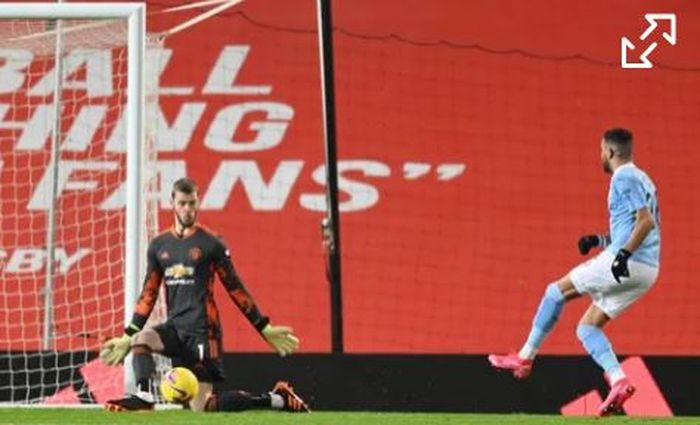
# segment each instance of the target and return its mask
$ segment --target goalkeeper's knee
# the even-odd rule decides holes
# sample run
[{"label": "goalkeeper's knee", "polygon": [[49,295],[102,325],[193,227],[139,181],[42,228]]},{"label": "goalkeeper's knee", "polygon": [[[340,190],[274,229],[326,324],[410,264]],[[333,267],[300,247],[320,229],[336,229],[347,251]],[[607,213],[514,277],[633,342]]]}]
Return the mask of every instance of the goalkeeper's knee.
[{"label": "goalkeeper's knee", "polygon": [[149,345],[145,344],[135,344],[132,340],[131,350],[134,355],[144,354],[145,355],[151,355],[153,351],[151,347]]}]

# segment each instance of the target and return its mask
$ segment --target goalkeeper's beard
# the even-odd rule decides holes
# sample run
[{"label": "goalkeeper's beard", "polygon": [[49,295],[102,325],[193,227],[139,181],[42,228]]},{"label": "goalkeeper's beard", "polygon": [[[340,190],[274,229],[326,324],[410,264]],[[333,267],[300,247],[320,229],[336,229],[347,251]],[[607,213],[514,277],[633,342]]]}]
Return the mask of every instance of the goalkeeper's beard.
[{"label": "goalkeeper's beard", "polygon": [[193,226],[196,221],[197,216],[197,212],[194,212],[192,218],[189,222],[187,222],[181,218],[179,214],[176,212],[175,214],[177,222],[179,223],[181,228],[181,232],[179,233],[184,233],[184,231]]}]

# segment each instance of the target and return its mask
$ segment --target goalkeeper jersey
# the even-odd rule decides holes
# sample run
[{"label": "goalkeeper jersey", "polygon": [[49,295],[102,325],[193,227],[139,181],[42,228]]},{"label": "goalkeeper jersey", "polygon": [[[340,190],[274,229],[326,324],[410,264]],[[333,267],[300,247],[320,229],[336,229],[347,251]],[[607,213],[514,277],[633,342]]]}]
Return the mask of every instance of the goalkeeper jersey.
[{"label": "goalkeeper jersey", "polygon": [[148,248],[147,259],[147,271],[142,291],[135,308],[130,328],[142,329],[151,313],[156,302],[161,284],[165,284],[168,322],[182,332],[203,333],[207,331],[209,338],[221,339],[221,327],[218,310],[214,298],[214,287],[215,275],[221,281],[230,297],[255,328],[259,331],[269,322],[268,318],[262,315],[251,296],[236,272],[228,249],[223,241],[202,225],[196,223],[192,233],[185,237],[179,237],[173,228],[160,234],[152,240]]}]

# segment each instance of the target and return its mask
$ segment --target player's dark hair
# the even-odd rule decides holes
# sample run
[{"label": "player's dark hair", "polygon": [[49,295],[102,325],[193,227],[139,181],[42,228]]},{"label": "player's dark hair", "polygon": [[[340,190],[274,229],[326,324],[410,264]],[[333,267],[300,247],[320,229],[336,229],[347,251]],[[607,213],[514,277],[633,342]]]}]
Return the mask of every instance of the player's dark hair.
[{"label": "player's dark hair", "polygon": [[174,199],[176,192],[180,192],[189,195],[197,192],[198,190],[197,184],[191,179],[183,177],[174,182],[172,189],[171,196]]},{"label": "player's dark hair", "polygon": [[614,128],[606,131],[603,136],[606,144],[610,146],[620,158],[627,160],[631,159],[633,146],[633,135],[631,131],[623,128]]}]

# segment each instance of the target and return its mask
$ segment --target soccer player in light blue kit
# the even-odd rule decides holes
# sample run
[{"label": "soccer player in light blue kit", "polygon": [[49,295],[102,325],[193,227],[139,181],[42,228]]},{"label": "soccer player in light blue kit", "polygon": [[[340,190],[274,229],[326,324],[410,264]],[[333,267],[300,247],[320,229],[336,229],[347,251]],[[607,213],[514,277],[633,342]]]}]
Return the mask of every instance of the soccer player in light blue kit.
[{"label": "soccer player in light blue kit", "polygon": [[610,235],[586,235],[578,241],[579,252],[584,256],[594,247],[600,246],[605,249],[594,258],[579,265],[563,278],[547,287],[534,318],[529,336],[519,353],[504,355],[489,355],[489,361],[495,368],[512,372],[516,378],[525,378],[530,374],[535,356],[544,339],[557,322],[565,303],[586,294],[591,298],[592,303],[579,322],[576,333],[588,353],[605,372],[612,388],[598,411],[598,416],[605,416],[621,409],[622,405],[634,394],[635,388],[626,377],[608,339],[602,329],[606,323],[620,314],[650,289],[658,277],[660,246],[660,220],[656,189],[650,177],[632,162],[633,134],[625,129],[617,128],[605,131],[601,143],[601,159],[604,172],[612,174],[608,198],[608,207],[610,215]]}]

